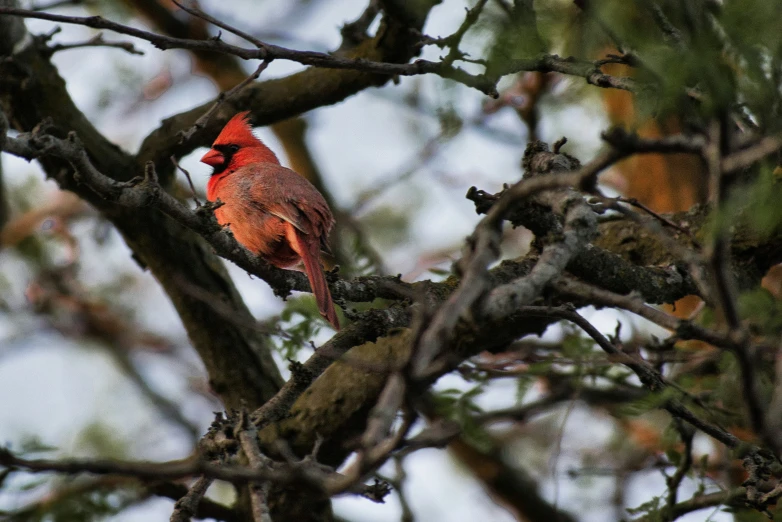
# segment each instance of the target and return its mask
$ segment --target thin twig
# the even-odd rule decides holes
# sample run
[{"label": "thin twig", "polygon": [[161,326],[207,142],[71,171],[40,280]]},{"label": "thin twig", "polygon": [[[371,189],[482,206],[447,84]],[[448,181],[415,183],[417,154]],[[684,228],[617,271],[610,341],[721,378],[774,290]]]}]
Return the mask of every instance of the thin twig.
[{"label": "thin twig", "polygon": [[[722,219],[716,229],[704,246],[704,254],[708,259],[711,276],[710,294],[706,300],[717,307],[722,313],[726,322],[731,329],[739,328],[739,317],[736,305],[735,290],[729,269],[727,265],[729,257],[729,240],[726,233],[727,225]],[[709,180],[709,198],[713,208],[717,213],[721,210],[726,196],[724,190],[721,163],[723,153],[722,146],[725,130],[719,120],[715,119],[711,123],[709,130],[709,139],[702,153],[708,172]]]},{"label": "thin twig", "polygon": [[441,146],[454,136],[450,129],[444,129],[435,136],[427,140],[421,148],[411,159],[406,162],[407,166],[398,173],[393,175],[385,176],[386,179],[359,193],[355,198],[355,202],[349,211],[349,215],[358,216],[365,214],[367,210],[380,196],[391,188],[400,185],[413,177],[421,168],[425,166],[435,158]]},{"label": "thin twig", "polygon": [[706,138],[701,135],[675,134],[656,138],[647,138],[619,127],[614,127],[601,133],[601,138],[615,148],[630,153],[640,154],[653,153],[679,153],[702,154],[707,142]]},{"label": "thin twig", "polygon": [[352,22],[344,24],[339,31],[346,43],[354,45],[364,40],[367,36],[367,32],[372,23],[377,17],[381,10],[380,0],[370,0],[365,10],[357,19]]},{"label": "thin twig", "polygon": [[227,91],[221,92],[212,106],[201,116],[197,120],[189,129],[180,133],[180,144],[188,140],[199,130],[205,127],[213,113],[217,111],[224,102],[253,82],[258,79],[261,74],[268,66],[271,60],[266,58],[259,65],[254,72],[238,84]]},{"label": "thin twig", "polygon": [[612,307],[630,311],[660,326],[674,331],[679,339],[690,339],[699,340],[719,348],[734,351],[742,347],[745,341],[744,337],[737,337],[731,333],[725,333],[702,327],[688,320],[678,318],[663,311],[645,304],[644,300],[637,294],[621,295],[577,280],[565,274],[557,280],[554,286],[558,291],[564,294],[577,296],[592,304]]},{"label": "thin twig", "polygon": [[[6,448],[0,447],[0,466],[33,473],[55,472],[72,475],[81,474],[107,475],[133,477],[145,481],[175,480],[200,475],[208,478],[222,480],[238,485],[243,485],[255,482],[271,482],[282,485],[303,481],[329,495],[334,495],[354,491],[355,478],[336,473],[330,468],[306,460],[295,462],[284,463],[272,469],[268,466],[254,470],[244,466],[217,464],[203,460],[200,456],[192,456],[186,459],[162,462],[105,460],[99,459],[28,459],[18,456]],[[364,489],[360,488],[359,494],[364,494]]]},{"label": "thin twig", "polygon": [[198,8],[196,2],[190,2],[190,5],[186,5],[182,2],[178,0],[172,0],[172,2],[186,12],[194,16],[225,30],[253,44],[260,50],[266,50],[267,44],[252,35],[209,15]]},{"label": "thin twig", "polygon": [[[363,445],[356,459],[343,473],[340,479],[333,482],[331,490],[335,494],[350,491],[354,491],[359,487],[364,476],[380,467],[392,456],[392,452],[401,446],[405,437],[418,416],[408,407],[404,411],[402,424],[395,433],[381,439],[375,431],[369,425],[362,438]],[[390,378],[376,407],[390,411],[393,407],[399,393],[405,393],[399,387],[399,381]],[[389,490],[381,486],[364,493],[368,498],[373,499],[379,495],[387,494]],[[395,418],[396,410],[392,412]],[[380,424],[376,422],[375,429]],[[368,441],[370,445],[366,445]]]},{"label": "thin twig", "polygon": [[[194,516],[198,518],[206,518],[229,522],[238,522],[240,518],[237,510],[207,498],[202,498],[198,504],[198,511]],[[170,499],[176,501],[188,494],[188,488],[179,483],[154,481],[143,487],[142,492]],[[134,479],[121,479],[134,486],[138,486],[138,481]],[[107,480],[105,478],[97,480]]]},{"label": "thin twig", "polygon": [[[577,325],[607,353],[616,357],[618,361],[633,371],[644,385],[652,391],[661,391],[669,384],[662,375],[641,358],[634,357],[620,350],[582,316],[573,310],[561,307],[541,307],[527,306],[522,308],[523,313],[535,316],[550,317],[558,317],[569,321]],[[705,421],[697,416],[677,400],[671,398],[661,406],[672,415],[683,420],[731,448],[735,448],[743,444],[747,451],[757,455],[760,449],[756,446],[742,441],[737,437],[720,426]]]},{"label": "thin twig", "polygon": [[[345,69],[397,76],[413,76],[425,74],[434,74],[463,84],[476,89],[494,98],[498,97],[495,78],[490,78],[483,74],[471,74],[463,69],[444,62],[436,62],[420,59],[410,63],[378,62],[361,58],[348,58],[321,52],[293,50],[263,42],[231,26],[231,31],[257,42],[254,49],[227,44],[218,38],[203,40],[170,37],[120,24],[98,16],[82,17],[68,16],[8,7],[0,7],[0,14],[41,19],[62,23],[81,25],[99,29],[105,29],[146,40],[162,50],[177,48],[198,51],[210,51],[233,55],[245,59],[272,60],[276,59],[289,60],[305,65],[335,69]],[[496,71],[498,77],[523,71],[555,72],[584,78],[588,83],[601,87],[636,91],[639,87],[637,81],[628,77],[616,77],[603,73],[593,62],[561,57],[554,55],[542,55],[531,59],[511,60]]]},{"label": "thin twig", "polygon": [[772,136],[766,136],[750,147],[722,158],[720,167],[723,175],[730,175],[740,170],[750,166],[764,158],[779,151],[782,147],[782,135],[777,134]]},{"label": "thin twig", "polygon": [[[765,402],[760,389],[748,332],[742,327],[738,309],[736,284],[731,270],[730,251],[730,237],[727,224],[722,218],[704,249],[704,254],[708,257],[712,292],[712,301],[722,313],[724,319],[733,337],[739,340],[732,351],[738,363],[744,398],[752,428],[777,454],[781,450],[776,444],[776,438],[768,430]],[[712,121],[709,130],[709,140],[703,152],[703,158],[708,169],[710,197],[711,203],[716,212],[721,213],[726,197],[722,163],[723,157],[726,153],[729,129],[726,116]]]},{"label": "thin twig", "polygon": [[407,477],[403,465],[403,458],[396,454],[393,458],[395,467],[395,477],[386,476],[376,472],[375,477],[388,484],[396,491],[402,512],[399,522],[414,522],[415,518],[414,514],[404,492],[404,483]]},{"label": "thin twig", "polygon": [[133,43],[127,42],[112,42],[104,40],[102,32],[95,35],[89,39],[83,42],[71,43],[59,43],[52,45],[47,48],[46,53],[50,55],[60,51],[67,50],[90,47],[101,47],[118,48],[135,55],[144,55],[145,53],[141,50],[136,48]]},{"label": "thin twig", "polygon": [[683,451],[680,457],[680,461],[673,475],[666,478],[666,484],[668,488],[668,493],[666,501],[666,509],[663,515],[663,520],[667,520],[671,521],[675,520],[673,514],[677,501],[679,488],[686,475],[690,470],[693,463],[693,459],[692,455],[694,434],[693,430],[679,419],[675,417],[674,422],[684,445]]},{"label": "thin twig", "polygon": [[477,21],[482,11],[488,0],[479,0],[474,6],[466,11],[466,15],[460,27],[450,36],[445,39],[446,44],[450,47],[449,54],[445,57],[444,62],[450,64],[456,60],[464,57],[464,53],[460,51],[459,47],[464,36],[467,32]]},{"label": "thin twig", "polygon": [[[744,486],[735,489],[706,494],[697,494],[687,500],[677,503],[670,511],[670,515],[674,520],[689,513],[712,507],[723,505],[727,505],[739,508],[746,506],[747,490]],[[636,520],[635,522],[656,522],[660,520],[658,511],[652,514]]]},{"label": "thin twig", "polygon": [[192,196],[194,201],[197,208],[200,208],[201,206],[200,200],[199,200],[193,183],[189,172],[180,165],[177,160],[175,155],[172,155],[170,158],[176,169],[180,170],[185,176],[191,189]]},{"label": "thin twig", "polygon": [[670,41],[675,47],[681,50],[685,49],[685,43],[681,33],[667,17],[658,3],[654,2],[650,2],[648,6],[652,13],[654,19],[664,34],[666,40]]},{"label": "thin twig", "polygon": [[642,210],[665,225],[674,229],[686,235],[693,243],[697,247],[699,246],[696,239],[692,235],[689,230],[686,229],[662,215],[656,212],[635,198],[626,198],[622,196],[615,198],[616,201],[634,206]]},{"label": "thin twig", "polygon": [[[629,200],[621,197],[615,198],[607,198],[600,196],[592,196],[606,205],[607,208],[612,209],[643,226],[655,234],[665,248],[680,260],[687,264],[690,268],[689,274],[693,282],[698,287],[697,295],[708,295],[708,283],[703,273],[703,267],[706,262],[700,251],[701,245],[690,232],[663,216],[653,211],[633,198]],[[660,223],[680,231],[686,235],[691,244],[687,245],[673,237]],[[644,218],[640,215],[616,203],[625,202],[633,204],[651,216]]]}]

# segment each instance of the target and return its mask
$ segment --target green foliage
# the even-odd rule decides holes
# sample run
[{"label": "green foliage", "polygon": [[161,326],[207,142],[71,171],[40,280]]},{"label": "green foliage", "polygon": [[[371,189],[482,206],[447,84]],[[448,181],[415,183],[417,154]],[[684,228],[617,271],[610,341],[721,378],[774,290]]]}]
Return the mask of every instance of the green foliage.
[{"label": "green foliage", "polygon": [[650,522],[655,522],[659,521],[662,522],[662,510],[664,503],[661,496],[655,496],[650,500],[634,508],[627,508],[626,510],[628,514],[636,516],[639,518],[643,518]]},{"label": "green foliage", "polygon": [[[0,513],[1,519],[11,522],[78,522],[100,520],[124,510],[129,505],[139,501],[139,494],[134,488],[126,489],[117,489],[117,485],[110,480],[94,479],[84,479],[56,476],[36,476],[20,483],[14,482],[4,490],[9,494],[25,494],[25,499],[33,491],[39,492],[39,499],[26,506],[12,512]],[[124,456],[127,443],[118,438],[116,434],[103,423],[93,422],[83,429],[77,438],[76,445],[82,453],[96,456],[120,458]],[[37,454],[55,452],[56,448],[45,443],[35,436],[24,437],[15,453],[28,458]],[[39,491],[45,489],[46,493],[41,496]]]},{"label": "green foliage", "polygon": [[717,375],[703,374],[705,375],[694,375],[687,373],[683,373],[677,376],[676,381],[681,388],[687,390],[691,393],[696,394],[699,392],[712,392],[720,383],[720,377]]},{"label": "green foliage", "polygon": [[378,273],[378,267],[372,254],[368,249],[366,244],[367,240],[363,235],[354,230],[350,230],[344,229],[340,239],[339,247],[345,254],[339,258],[340,262],[340,272],[343,277],[349,277],[369,275],[373,275]]},{"label": "green foliage", "polygon": [[527,373],[532,376],[543,376],[547,375],[551,373],[554,362],[553,360],[546,360],[533,363],[529,365]]},{"label": "green foliage", "polygon": [[707,485],[707,481],[711,481],[707,474],[709,467],[709,453],[704,453],[699,460],[697,468],[698,472],[698,485],[696,491],[694,492],[694,496],[701,495],[705,493]]},{"label": "green foliage", "polygon": [[517,404],[521,404],[525,397],[536,381],[535,377],[524,375],[516,378],[516,394],[515,398]]},{"label": "green foliage", "polygon": [[442,268],[436,267],[432,267],[427,270],[427,272],[440,277],[445,278],[451,275],[451,270],[449,270]]},{"label": "green foliage", "polygon": [[636,79],[655,86],[639,98],[642,116],[674,114],[697,125],[702,124],[708,117],[721,115],[741,104],[762,129],[780,128],[779,86],[782,70],[779,59],[782,47],[778,21],[779,3],[762,0],[732,1],[724,2],[664,0],[655,2],[611,0],[591,3],[592,7],[582,18],[583,31],[591,37],[588,58],[593,60],[597,41],[631,50],[640,60],[642,65],[632,71]]},{"label": "green foliage", "polygon": [[782,205],[778,202],[782,201],[782,184],[770,169],[761,169],[760,174],[755,182],[745,190],[735,190],[730,211],[738,207],[742,210],[749,210],[746,214],[753,230],[763,238],[767,238],[778,233],[782,225]]},{"label": "green foliage", "polygon": [[564,337],[561,343],[562,352],[564,356],[578,360],[594,353],[594,341],[590,338],[586,337],[580,330],[576,330],[568,326],[568,332]]},{"label": "green foliage", "polygon": [[37,435],[33,434],[23,438],[20,447],[17,451],[20,455],[27,456],[33,454],[55,452],[58,448],[45,443]]},{"label": "green foliage", "polygon": [[742,318],[748,321],[762,334],[773,335],[778,334],[782,329],[782,310],[780,307],[780,302],[769,292],[765,289],[761,287],[744,293],[738,299],[739,310]]},{"label": "green foliage", "polygon": [[501,67],[509,61],[515,59],[533,57],[546,50],[550,47],[539,35],[536,20],[536,14],[531,2],[517,2],[511,15],[494,18],[495,24],[493,28],[493,39],[489,53],[489,71],[497,67]]},{"label": "green foliage", "polygon": [[43,183],[36,177],[26,177],[22,184],[10,190],[7,198],[8,204],[11,208],[12,212],[20,214],[30,210],[38,203],[34,200],[43,192]]},{"label": "green foliage", "polygon": [[9,522],[81,522],[101,520],[116,514],[125,509],[128,505],[137,501],[138,495],[132,491],[116,490],[110,486],[101,488],[81,490],[80,488],[63,486],[62,494],[54,496],[53,500],[41,503],[10,515],[5,520]]},{"label": "green foliage", "polygon": [[683,454],[674,447],[668,447],[665,451],[666,456],[673,465],[678,466],[682,460]]},{"label": "green foliage", "polygon": [[737,68],[742,101],[763,129],[780,129],[779,81],[782,76],[782,64],[780,60],[782,53],[782,33],[779,29],[779,3],[775,1],[761,0],[724,1],[720,20],[734,54],[734,64]]},{"label": "green foliage", "polygon": [[114,429],[99,420],[96,420],[86,425],[79,433],[76,440],[76,446],[80,453],[94,456],[98,456],[108,458],[125,458],[130,442],[121,437]]},{"label": "green foliage", "polygon": [[638,416],[661,408],[670,400],[678,397],[682,393],[672,387],[666,387],[661,392],[649,393],[638,399],[622,404],[618,409],[618,414],[622,416]]},{"label": "green foliage", "polygon": [[[727,200],[717,212],[712,212],[698,235],[703,239],[709,239],[718,233],[733,233],[740,230],[739,238],[746,237],[746,241],[751,249],[758,243],[775,236],[782,230],[782,207],[779,203],[782,199],[782,185],[775,169],[768,166],[761,166],[750,183],[738,182],[731,187]],[[743,248],[743,243],[740,242],[732,246],[739,249]]]},{"label": "green foliage", "polygon": [[293,298],[288,298],[285,308],[281,314],[281,320],[287,323],[283,326],[284,335],[273,336],[275,340],[274,347],[284,359],[295,359],[302,347],[308,346],[312,338],[317,335],[324,323],[318,311],[316,302],[312,296],[304,295]]},{"label": "green foliage", "polygon": [[718,401],[723,404],[725,408],[731,409],[736,408],[740,410],[743,405],[743,397],[738,380],[738,365],[734,356],[726,352],[722,352],[718,360],[718,374],[720,378],[719,384],[714,388],[714,400]]},{"label": "green foliage", "polygon": [[458,422],[466,440],[481,451],[489,451],[492,447],[492,442],[481,424],[476,421],[476,415],[484,412],[475,402],[475,398],[484,392],[485,383],[481,383],[465,392],[458,389],[452,388],[437,392],[433,396],[435,408],[438,414]]},{"label": "green foliage", "polygon": [[5,312],[10,311],[10,305],[5,296],[9,296],[10,282],[5,274],[0,273],[0,311]]},{"label": "green foliage", "polygon": [[438,121],[440,125],[440,132],[443,140],[449,140],[457,136],[463,128],[464,122],[460,115],[454,108],[453,104],[450,103],[439,108],[437,112]]},{"label": "green foliage", "polygon": [[[581,331],[565,323],[566,333],[561,343],[562,355],[574,360],[573,374],[582,377],[605,378],[618,384],[626,381],[634,373],[623,367],[612,364],[606,364],[606,357],[604,351],[596,349],[595,341]],[[534,374],[545,375],[547,367],[543,365],[538,366],[536,362]]]},{"label": "green foliage", "polygon": [[[744,398],[743,387],[741,382],[739,365],[733,353],[723,352],[719,358],[717,374],[718,379],[709,397],[709,403],[718,406],[710,409],[710,413],[722,424],[729,425],[733,423],[742,424],[745,419],[746,408]],[[758,392],[769,401],[774,377],[774,370],[773,365],[756,365],[754,375]]]},{"label": "green foliage", "polygon": [[420,208],[422,192],[415,190],[405,189],[405,199],[401,202],[397,197],[392,205],[379,205],[361,217],[361,225],[364,229],[372,231],[372,238],[384,247],[391,247],[405,242],[408,238],[408,231],[410,219],[414,213],[414,208]]}]

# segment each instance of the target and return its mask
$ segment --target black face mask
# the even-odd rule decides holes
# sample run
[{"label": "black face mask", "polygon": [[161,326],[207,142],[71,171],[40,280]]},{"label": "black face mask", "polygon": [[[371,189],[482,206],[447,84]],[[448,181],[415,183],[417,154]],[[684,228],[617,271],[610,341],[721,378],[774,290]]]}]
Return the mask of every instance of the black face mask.
[{"label": "black face mask", "polygon": [[224,161],[219,165],[213,167],[212,175],[220,174],[225,171],[229,164],[230,164],[234,154],[238,151],[240,147],[234,144],[230,144],[226,145],[221,144],[219,145],[215,145],[211,148],[218,151],[223,155]]}]

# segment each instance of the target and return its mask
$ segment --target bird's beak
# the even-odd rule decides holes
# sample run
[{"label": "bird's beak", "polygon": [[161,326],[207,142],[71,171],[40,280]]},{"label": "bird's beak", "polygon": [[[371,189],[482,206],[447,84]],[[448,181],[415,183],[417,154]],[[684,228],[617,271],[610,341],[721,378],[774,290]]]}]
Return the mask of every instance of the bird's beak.
[{"label": "bird's beak", "polygon": [[214,149],[210,149],[200,160],[202,162],[213,167],[217,167],[221,165],[225,162],[225,158],[222,153]]}]

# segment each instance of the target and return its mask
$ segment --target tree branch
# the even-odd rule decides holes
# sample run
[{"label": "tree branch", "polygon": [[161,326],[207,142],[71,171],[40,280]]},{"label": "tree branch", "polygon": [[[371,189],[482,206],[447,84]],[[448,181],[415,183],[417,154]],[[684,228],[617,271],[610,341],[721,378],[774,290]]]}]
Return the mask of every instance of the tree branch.
[{"label": "tree branch", "polygon": [[170,518],[170,522],[189,522],[193,516],[197,515],[199,505],[213,481],[211,478],[203,477],[199,477],[191,486],[185,495],[178,499],[175,504],[174,510]]},{"label": "tree branch", "polygon": [[88,47],[105,47],[122,49],[130,54],[139,55],[144,55],[144,52],[138,49],[131,42],[116,42],[104,40],[103,33],[99,33],[84,42],[68,43],[58,43],[48,47],[48,53],[53,54],[60,51],[76,49]]},{"label": "tree branch", "polygon": [[[68,161],[78,173],[75,177],[75,181],[95,194],[105,205],[110,204],[140,211],[153,207],[205,238],[218,254],[234,262],[251,274],[256,275],[269,283],[277,295],[284,297],[292,290],[311,291],[305,273],[279,269],[268,264],[242,246],[216,222],[211,211],[217,206],[208,202],[193,212],[163,189],[158,182],[154,166],[150,163],[146,166],[144,178],[135,178],[127,182],[118,182],[98,171],[74,133],[64,140],[43,134],[28,134],[6,140],[5,151],[29,160],[45,157],[56,157]],[[402,282],[397,277],[361,277],[351,281],[340,280],[331,285],[334,297],[358,302],[371,301],[377,298],[404,298],[409,295],[410,285]],[[57,174],[57,180],[63,188],[69,188],[71,182],[67,175]],[[0,121],[5,119],[0,112]]]},{"label": "tree branch", "polygon": [[[64,186],[95,206],[118,228],[139,263],[152,271],[176,307],[191,340],[209,372],[211,388],[229,406],[239,407],[243,400],[254,407],[275,394],[282,383],[265,338],[260,332],[237,325],[251,323],[253,319],[224,269],[199,238],[157,211],[148,209],[127,209],[102,199],[91,189],[77,183],[67,162],[49,155],[39,158],[44,170],[53,176],[57,175]],[[115,180],[129,180],[141,171],[135,160],[104,138],[75,106],[68,94],[63,80],[17,18],[0,16],[0,36],[15,35],[21,40],[11,41],[0,38],[0,54],[6,58],[0,61],[0,101],[2,108],[19,131],[33,129],[47,117],[51,118],[43,128],[63,139],[71,128],[76,131],[96,169],[111,174]],[[212,307],[182,289],[181,280],[213,296],[231,310],[237,322],[215,321]],[[11,29],[21,26],[20,33]],[[167,157],[169,168],[174,168]]]}]

